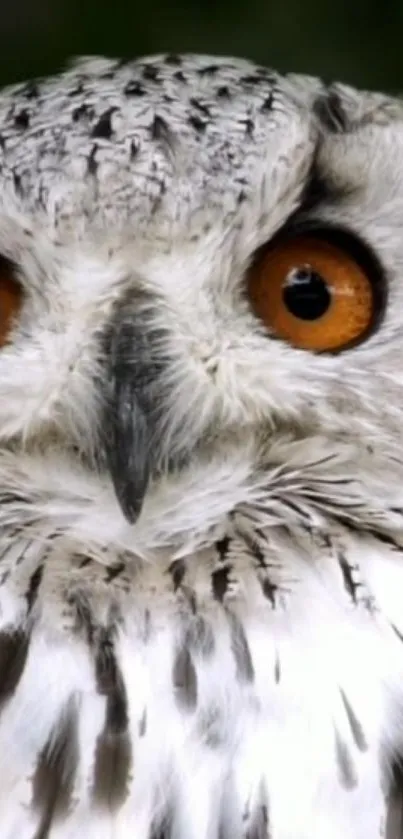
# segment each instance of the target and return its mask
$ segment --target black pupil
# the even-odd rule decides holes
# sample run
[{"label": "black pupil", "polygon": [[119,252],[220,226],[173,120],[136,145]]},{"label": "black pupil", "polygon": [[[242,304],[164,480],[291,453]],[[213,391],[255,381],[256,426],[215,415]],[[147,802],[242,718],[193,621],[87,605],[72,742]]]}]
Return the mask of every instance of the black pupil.
[{"label": "black pupil", "polygon": [[316,320],[324,315],[329,307],[331,302],[331,295],[327,285],[324,279],[310,267],[303,267],[292,270],[287,276],[286,281],[283,291],[283,299],[286,306],[292,315],[300,319],[310,321]]}]

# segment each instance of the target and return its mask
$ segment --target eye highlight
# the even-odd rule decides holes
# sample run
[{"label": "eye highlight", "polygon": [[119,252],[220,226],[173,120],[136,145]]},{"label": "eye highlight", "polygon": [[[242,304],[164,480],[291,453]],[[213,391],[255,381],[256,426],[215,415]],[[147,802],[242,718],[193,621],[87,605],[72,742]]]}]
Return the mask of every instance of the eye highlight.
[{"label": "eye highlight", "polygon": [[356,344],[368,336],[379,313],[380,297],[377,271],[369,256],[362,258],[365,249],[352,247],[352,239],[347,236],[333,237],[311,231],[284,238],[261,252],[249,272],[247,282],[249,300],[255,313],[276,337],[283,339],[298,348],[319,352],[336,352]]},{"label": "eye highlight", "polygon": [[22,306],[23,294],[21,286],[16,277],[15,272],[15,268],[11,262],[4,257],[0,256],[0,348],[4,347],[8,342],[13,326]]}]

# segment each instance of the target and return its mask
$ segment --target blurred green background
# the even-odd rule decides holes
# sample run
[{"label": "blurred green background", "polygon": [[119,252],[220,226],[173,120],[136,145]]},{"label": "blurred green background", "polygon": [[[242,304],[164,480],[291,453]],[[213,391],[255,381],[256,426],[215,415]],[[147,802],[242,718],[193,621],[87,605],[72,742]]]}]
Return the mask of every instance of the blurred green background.
[{"label": "blurred green background", "polygon": [[319,74],[329,81],[336,79],[374,88],[403,92],[403,0],[177,0],[173,3],[166,0],[34,0],[0,0],[0,84],[12,82],[59,69],[70,56],[81,54],[101,54],[126,57],[161,51],[193,51],[246,56],[275,68]]}]

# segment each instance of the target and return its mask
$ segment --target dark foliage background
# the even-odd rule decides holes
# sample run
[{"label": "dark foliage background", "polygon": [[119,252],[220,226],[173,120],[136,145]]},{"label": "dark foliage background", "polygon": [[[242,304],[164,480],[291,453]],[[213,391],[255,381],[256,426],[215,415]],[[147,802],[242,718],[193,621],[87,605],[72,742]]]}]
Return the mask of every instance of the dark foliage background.
[{"label": "dark foliage background", "polygon": [[172,0],[69,0],[0,0],[0,84],[59,69],[71,55],[96,53],[126,57],[161,51],[199,51],[212,53],[241,55],[278,68],[324,75],[326,80],[341,79],[363,86],[403,91],[402,37],[403,33],[403,0]]}]

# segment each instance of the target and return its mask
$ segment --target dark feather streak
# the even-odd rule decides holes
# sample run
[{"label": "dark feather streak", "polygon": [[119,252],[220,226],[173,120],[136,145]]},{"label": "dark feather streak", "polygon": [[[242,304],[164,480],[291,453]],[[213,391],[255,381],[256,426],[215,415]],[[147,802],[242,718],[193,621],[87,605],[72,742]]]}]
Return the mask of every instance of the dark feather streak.
[{"label": "dark feather streak", "polygon": [[40,754],[32,782],[33,795],[32,806],[41,812],[41,821],[33,839],[47,839],[50,835],[53,822],[62,818],[67,812],[71,802],[78,759],[78,740],[77,709],[75,703],[71,700],[68,704],[51,734],[44,748]]},{"label": "dark feather streak", "polygon": [[126,691],[122,675],[116,658],[111,630],[103,629],[100,634],[95,661],[97,687],[100,694],[106,696],[106,709],[104,727],[98,738],[96,746],[93,786],[93,798],[97,804],[114,811],[123,803],[128,793],[129,783],[129,775],[132,763],[132,746],[128,729],[128,716]]},{"label": "dark feather streak", "polygon": [[184,646],[179,648],[176,652],[173,664],[172,677],[176,698],[179,704],[185,709],[191,711],[195,709],[197,702],[197,676],[194,664],[188,648]]},{"label": "dark feather streak", "polygon": [[30,638],[29,634],[19,629],[8,633],[4,631],[0,631],[0,709],[12,696],[17,688],[23,673],[26,663],[28,655]]},{"label": "dark feather streak", "polygon": [[231,570],[231,566],[227,566],[229,565],[219,567],[213,571],[211,575],[214,598],[220,602],[223,602],[225,596],[228,589],[229,581],[229,577]]},{"label": "dark feather streak", "polygon": [[338,764],[339,776],[340,782],[345,789],[350,790],[357,786],[357,777],[350,753],[346,744],[341,738],[337,730],[335,730],[335,747],[337,766]]},{"label": "dark feather streak", "polygon": [[39,565],[35,570],[30,579],[27,591],[25,597],[26,597],[28,612],[31,612],[35,604],[37,597],[40,585],[43,577],[44,565]]},{"label": "dark feather streak", "polygon": [[234,614],[228,613],[231,636],[231,645],[235,661],[238,679],[242,682],[251,683],[254,679],[254,668],[251,654],[245,633],[242,624]]},{"label": "dark feather streak", "polygon": [[367,750],[368,746],[362,726],[343,690],[340,690],[342,700],[353,737],[358,749],[363,752]]},{"label": "dark feather streak", "polygon": [[347,592],[350,595],[353,602],[355,605],[357,602],[357,590],[359,589],[360,585],[355,582],[353,576],[352,569],[345,557],[343,553],[339,552],[338,556],[338,560],[342,574],[343,578],[344,585]]}]

